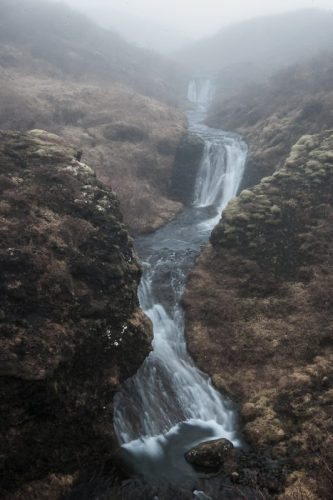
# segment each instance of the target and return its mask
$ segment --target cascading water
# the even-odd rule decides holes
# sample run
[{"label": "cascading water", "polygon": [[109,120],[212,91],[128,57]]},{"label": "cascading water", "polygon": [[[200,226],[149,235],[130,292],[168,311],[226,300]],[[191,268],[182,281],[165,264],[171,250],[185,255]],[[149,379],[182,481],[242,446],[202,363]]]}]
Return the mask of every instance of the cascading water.
[{"label": "cascading water", "polygon": [[213,97],[214,93],[213,85],[211,79],[204,76],[197,76],[192,79],[189,84],[187,97],[189,102],[196,105],[197,109],[202,109],[204,112],[207,108],[207,104],[210,103]]},{"label": "cascading water", "polygon": [[239,136],[207,127],[202,122],[213,93],[210,79],[201,77],[189,83],[188,99],[196,108],[188,113],[189,131],[205,140],[205,148],[196,183],[192,207],[188,208],[173,221],[155,233],[137,240],[136,248],[143,262],[144,272],[139,291],[140,305],[152,321],[154,332],[153,351],[134,377],[126,382],[114,400],[115,411],[114,424],[117,436],[126,451],[135,470],[150,480],[166,479],[173,481],[195,474],[183,458],[184,452],[203,441],[225,437],[237,444],[233,412],[228,404],[214,388],[209,378],[196,367],[187,351],[184,335],[184,315],[180,302],[188,273],[203,244],[207,242],[211,231],[219,219],[223,210],[231,198],[236,195],[242,176],[248,149]]}]

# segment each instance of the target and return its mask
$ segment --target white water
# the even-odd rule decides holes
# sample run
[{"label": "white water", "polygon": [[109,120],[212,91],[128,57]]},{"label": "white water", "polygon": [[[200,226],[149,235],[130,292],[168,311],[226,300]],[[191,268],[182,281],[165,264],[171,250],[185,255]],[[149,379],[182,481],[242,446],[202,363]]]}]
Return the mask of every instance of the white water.
[{"label": "white water", "polygon": [[133,467],[147,477],[165,477],[172,480],[176,474],[191,474],[191,469],[183,459],[184,451],[203,441],[224,437],[238,444],[235,428],[234,414],[230,406],[214,388],[209,378],[196,367],[187,351],[184,335],[184,315],[180,302],[188,273],[201,246],[207,242],[211,231],[218,221],[225,206],[236,194],[242,177],[247,151],[246,145],[238,136],[208,127],[201,123],[213,94],[211,82],[202,78],[189,84],[188,100],[195,105],[195,110],[188,113],[189,130],[205,140],[205,150],[197,178],[192,208],[187,209],[174,221],[152,235],[142,238],[137,243],[138,251],[144,262],[144,272],[139,291],[139,300],[142,308],[152,321],[154,332],[153,350],[135,376],[125,383],[115,399],[114,425],[119,441],[132,457]]},{"label": "white water", "polygon": [[187,97],[189,102],[196,105],[197,109],[202,109],[202,111],[206,111],[208,104],[212,101],[214,94],[214,90],[213,85],[211,79],[204,76],[199,76],[192,79],[189,84]]}]

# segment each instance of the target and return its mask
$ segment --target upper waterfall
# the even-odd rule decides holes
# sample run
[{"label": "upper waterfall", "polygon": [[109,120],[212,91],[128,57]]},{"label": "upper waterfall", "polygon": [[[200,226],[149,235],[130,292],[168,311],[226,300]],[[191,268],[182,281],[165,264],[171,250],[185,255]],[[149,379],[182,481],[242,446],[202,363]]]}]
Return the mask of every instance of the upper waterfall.
[{"label": "upper waterfall", "polygon": [[214,89],[212,81],[209,77],[205,76],[198,76],[192,78],[189,83],[187,97],[189,102],[197,106],[206,107],[210,104],[213,98],[214,94]]}]

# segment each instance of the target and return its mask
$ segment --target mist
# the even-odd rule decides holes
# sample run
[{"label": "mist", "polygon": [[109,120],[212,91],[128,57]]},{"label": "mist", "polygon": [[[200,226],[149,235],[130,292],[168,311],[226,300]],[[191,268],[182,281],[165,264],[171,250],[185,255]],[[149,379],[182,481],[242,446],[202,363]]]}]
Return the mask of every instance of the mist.
[{"label": "mist", "polygon": [[307,8],[333,9],[333,0],[272,0],[268,2],[263,0],[223,0],[122,0],[62,0],[68,4],[84,12],[105,27],[114,29],[128,40],[146,48],[153,48],[162,52],[169,52],[177,49],[194,40],[211,35],[220,29],[228,25],[256,17]]},{"label": "mist", "polygon": [[0,0],[0,470],[0,498],[36,500],[114,499],[205,500],[232,499],[333,499],[333,441],[328,439],[332,418],[333,226],[333,0]]}]

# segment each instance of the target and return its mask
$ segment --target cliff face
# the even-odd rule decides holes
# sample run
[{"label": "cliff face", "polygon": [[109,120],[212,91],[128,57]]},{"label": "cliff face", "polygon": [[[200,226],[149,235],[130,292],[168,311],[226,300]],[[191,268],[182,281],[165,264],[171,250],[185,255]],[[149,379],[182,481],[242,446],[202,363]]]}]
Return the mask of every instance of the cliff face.
[{"label": "cliff face", "polygon": [[229,204],[220,223],[212,234],[211,243],[204,251],[189,279],[185,300],[189,349],[200,367],[211,375],[217,387],[238,402],[246,441],[261,451],[272,451],[273,455],[287,460],[289,473],[285,498],[298,498],[296,494],[309,495],[305,498],[331,498],[333,448],[328,437],[331,430],[333,363],[332,328],[333,324],[333,263],[332,254],[333,232],[333,131],[300,138],[283,167],[251,189],[243,191],[240,196]]},{"label": "cliff face", "polygon": [[75,151],[65,146],[61,137],[37,130],[26,133],[0,132],[0,138],[1,237],[0,254],[0,330],[1,356],[0,377],[1,395],[0,408],[2,493],[11,492],[24,485],[30,484],[18,498],[34,498],[34,494],[45,490],[46,498],[56,498],[71,482],[77,471],[98,465],[109,456],[115,445],[112,424],[112,397],[120,382],[135,372],[150,350],[151,333],[150,324],[138,308],[137,293],[140,270],[119,210],[119,203],[111,190],[98,182],[91,168],[73,159]]},{"label": "cliff face", "polygon": [[172,171],[170,191],[171,196],[178,200],[186,205],[190,205],[193,199],[193,195],[195,186],[196,179],[200,166],[204,151],[204,141],[198,137],[187,134],[182,139],[177,147]]}]

